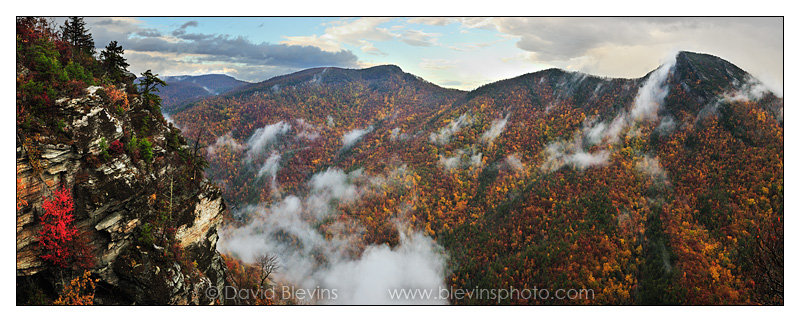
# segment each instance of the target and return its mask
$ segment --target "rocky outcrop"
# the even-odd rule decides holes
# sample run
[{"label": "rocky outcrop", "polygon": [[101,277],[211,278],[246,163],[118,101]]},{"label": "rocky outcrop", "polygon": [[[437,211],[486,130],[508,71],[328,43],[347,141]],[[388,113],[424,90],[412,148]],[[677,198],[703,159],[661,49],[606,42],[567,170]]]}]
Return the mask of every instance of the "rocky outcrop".
[{"label": "rocky outcrop", "polygon": [[[95,304],[206,304],[212,302],[202,294],[208,286],[221,286],[225,281],[222,259],[216,251],[217,228],[221,223],[225,204],[217,187],[206,181],[194,180],[190,163],[182,162],[181,146],[187,144],[177,130],[166,124],[162,117],[143,107],[134,99],[128,111],[110,108],[99,87],[89,87],[83,97],[56,100],[63,128],[52,132],[18,133],[16,155],[18,198],[28,202],[17,211],[17,280],[34,279],[41,283],[51,283],[53,290],[64,277],[64,269],[53,267],[41,260],[37,234],[39,230],[43,199],[62,186],[70,188],[74,199],[74,222],[79,231],[86,233],[96,259],[91,276],[98,279]],[[152,144],[152,161],[146,162],[128,147],[131,137],[147,138]],[[174,228],[173,244],[142,238],[156,221],[164,227],[156,227],[155,234],[163,234]],[[125,152],[110,151],[108,145],[119,140],[125,144]]]}]

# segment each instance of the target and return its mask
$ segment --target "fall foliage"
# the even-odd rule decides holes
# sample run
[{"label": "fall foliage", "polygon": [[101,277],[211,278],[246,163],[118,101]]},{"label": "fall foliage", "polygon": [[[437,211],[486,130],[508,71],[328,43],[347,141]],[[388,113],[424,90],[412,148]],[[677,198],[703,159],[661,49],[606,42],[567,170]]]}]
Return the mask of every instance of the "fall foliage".
[{"label": "fall foliage", "polygon": [[88,247],[83,233],[79,233],[77,229],[73,224],[73,213],[74,207],[71,190],[63,187],[54,191],[52,198],[46,198],[42,205],[44,212],[41,219],[42,227],[39,233],[39,243],[43,250],[42,259],[54,265],[62,268],[72,266],[86,269],[92,267],[94,258],[92,251]]},{"label": "fall foliage", "polygon": [[90,278],[91,273],[85,270],[82,276],[77,277],[64,286],[60,296],[53,304],[56,305],[93,305],[95,290],[95,282]]},{"label": "fall foliage", "polygon": [[[405,166],[401,184],[386,185],[379,194],[363,196],[357,203],[338,204],[337,220],[322,222],[318,229],[323,233],[338,221],[355,221],[364,228],[363,243],[397,245],[398,238],[392,222],[402,212],[415,228],[433,237],[448,250],[453,271],[446,279],[449,286],[463,289],[513,287],[520,289],[530,287],[593,289],[597,297],[574,304],[750,304],[780,297],[782,258],[768,257],[758,229],[769,229],[771,241],[782,236],[775,226],[783,221],[783,123],[772,107],[782,102],[770,94],[748,102],[722,99],[713,113],[703,112],[695,97],[722,97],[733,89],[728,78],[745,78],[745,73],[732,65],[724,65],[729,75],[697,74],[711,71],[686,67],[722,64],[703,55],[685,54],[672,72],[673,76],[665,81],[671,89],[657,118],[622,122],[615,135],[590,136],[591,130],[608,129],[631,106],[644,79],[606,79],[558,70],[543,71],[487,85],[467,93],[439,88],[386,66],[367,70],[311,69],[188,105],[173,117],[187,134],[207,129],[209,167],[205,174],[221,186],[230,205],[242,205],[275,202],[282,196],[308,193],[310,176],[332,167],[362,171],[378,176]],[[548,149],[557,143],[586,155],[607,157],[599,164],[586,166],[568,162],[555,163]],[[262,151],[254,151],[249,143],[255,130],[286,123],[290,129],[279,133]],[[341,137],[358,129],[368,129],[353,146],[343,145]],[[279,154],[273,177],[262,175],[258,168]],[[516,301],[500,304],[545,304],[553,301]],[[767,273],[772,291],[757,286]],[[504,125],[487,140],[491,127]],[[758,262],[752,261],[752,252],[763,254]],[[458,304],[481,303],[463,299]],[[246,212],[237,220],[248,221]]]}]

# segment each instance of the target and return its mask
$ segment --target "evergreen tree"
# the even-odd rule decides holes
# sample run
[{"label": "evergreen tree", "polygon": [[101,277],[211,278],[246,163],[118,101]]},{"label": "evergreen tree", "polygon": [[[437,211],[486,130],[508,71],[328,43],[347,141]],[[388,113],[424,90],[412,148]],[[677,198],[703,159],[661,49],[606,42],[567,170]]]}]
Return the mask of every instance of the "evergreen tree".
[{"label": "evergreen tree", "polygon": [[122,46],[118,45],[117,41],[111,41],[100,54],[104,71],[108,74],[112,81],[116,82],[119,81],[127,70],[128,64],[123,56],[124,52]]},{"label": "evergreen tree", "polygon": [[74,46],[76,50],[91,56],[95,53],[93,37],[86,28],[86,24],[82,17],[69,17],[61,28],[62,38]]},{"label": "evergreen tree", "polygon": [[140,94],[146,107],[153,108],[153,111],[160,113],[160,108],[161,98],[157,95],[151,92],[159,92],[159,88],[156,86],[167,86],[167,83],[157,77],[159,75],[151,73],[151,70],[147,70],[147,71],[141,74],[143,78],[139,82],[138,86]]}]

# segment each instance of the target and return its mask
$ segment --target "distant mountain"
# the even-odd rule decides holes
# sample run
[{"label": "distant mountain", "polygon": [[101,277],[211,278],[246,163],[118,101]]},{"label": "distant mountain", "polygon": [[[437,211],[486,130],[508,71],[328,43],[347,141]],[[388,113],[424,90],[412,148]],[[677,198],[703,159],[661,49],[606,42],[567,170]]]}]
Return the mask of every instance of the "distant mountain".
[{"label": "distant mountain", "polygon": [[[389,65],[364,69],[316,68],[278,77],[188,104],[172,117],[188,137],[198,137],[209,147],[207,176],[221,186],[225,198],[244,225],[254,225],[244,240],[231,233],[220,239],[220,249],[247,257],[240,245],[257,241],[267,248],[286,251],[278,255],[290,263],[310,261],[324,268],[332,255],[321,251],[328,241],[357,241],[346,261],[357,261],[362,250],[383,245],[402,250],[406,232],[395,227],[403,223],[431,238],[447,252],[446,286],[457,289],[592,289],[594,298],[571,302],[536,299],[506,299],[500,304],[782,304],[783,266],[783,101],[747,72],[716,56],[681,51],[670,61],[640,78],[614,79],[554,68],[488,84],[468,92],[443,88]],[[268,233],[272,226],[262,226],[270,212],[288,222],[307,222],[312,231],[285,229]],[[467,298],[452,300],[458,304],[499,303],[488,299]],[[287,251],[287,240],[315,252]]]},{"label": "distant mountain", "polygon": [[249,84],[248,82],[238,80],[230,76],[218,74],[209,74],[211,75],[189,76],[170,76],[160,77],[169,85],[161,88],[158,94],[162,99],[162,110],[167,113],[173,113],[183,105],[208,97],[223,94]]}]

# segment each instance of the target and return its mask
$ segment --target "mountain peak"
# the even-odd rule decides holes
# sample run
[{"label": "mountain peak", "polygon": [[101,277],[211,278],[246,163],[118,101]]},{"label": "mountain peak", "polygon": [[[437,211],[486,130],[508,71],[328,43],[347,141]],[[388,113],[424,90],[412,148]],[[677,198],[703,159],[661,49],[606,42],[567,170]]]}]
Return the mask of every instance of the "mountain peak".
[{"label": "mountain peak", "polygon": [[380,65],[367,68],[363,69],[365,71],[379,71],[387,73],[404,73],[404,72],[399,66],[392,64],[387,64],[385,65]]},{"label": "mountain peak", "polygon": [[395,65],[381,65],[377,66],[371,67],[359,70],[361,77],[365,80],[384,79],[396,75],[404,75],[405,73],[401,68]]},{"label": "mountain peak", "polygon": [[747,82],[750,75],[735,65],[726,60],[716,56],[708,54],[685,51],[680,51],[676,57],[676,69],[677,75],[687,80],[700,81],[712,86],[708,88],[714,92],[729,89],[731,85],[740,84]]}]

